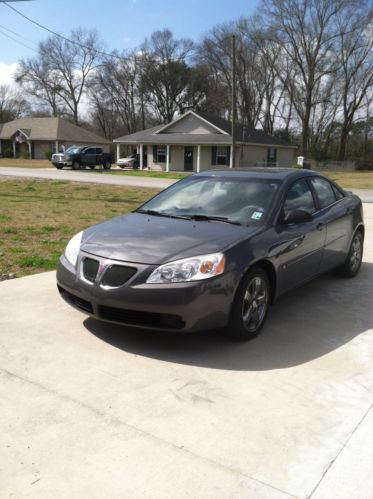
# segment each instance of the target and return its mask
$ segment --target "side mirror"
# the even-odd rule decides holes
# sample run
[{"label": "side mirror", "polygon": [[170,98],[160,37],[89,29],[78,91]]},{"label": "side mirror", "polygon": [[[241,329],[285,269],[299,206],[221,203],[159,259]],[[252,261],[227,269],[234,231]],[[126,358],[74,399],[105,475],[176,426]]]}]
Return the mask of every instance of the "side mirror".
[{"label": "side mirror", "polygon": [[283,222],[283,223],[288,224],[293,224],[309,222],[313,220],[313,219],[312,215],[307,212],[303,210],[292,210],[284,217]]}]

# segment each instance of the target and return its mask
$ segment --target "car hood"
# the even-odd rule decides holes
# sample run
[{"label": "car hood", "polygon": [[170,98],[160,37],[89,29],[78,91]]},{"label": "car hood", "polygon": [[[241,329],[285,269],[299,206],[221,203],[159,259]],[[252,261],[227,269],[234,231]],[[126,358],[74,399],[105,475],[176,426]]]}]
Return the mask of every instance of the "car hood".
[{"label": "car hood", "polygon": [[257,227],[238,226],[220,222],[194,221],[155,216],[136,213],[131,213],[92,227],[84,231],[81,246],[81,250],[101,257],[129,262],[158,265],[170,261],[193,256],[217,252],[257,232]]}]

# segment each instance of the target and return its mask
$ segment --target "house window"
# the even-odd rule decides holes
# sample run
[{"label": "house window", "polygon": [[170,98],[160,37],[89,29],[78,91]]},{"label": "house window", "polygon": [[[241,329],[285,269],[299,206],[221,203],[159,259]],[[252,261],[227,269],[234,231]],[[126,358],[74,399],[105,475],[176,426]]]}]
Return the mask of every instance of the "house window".
[{"label": "house window", "polygon": [[157,145],[159,146],[156,146],[156,163],[166,163],[166,161],[167,151],[166,146]]},{"label": "house window", "polygon": [[219,165],[228,165],[228,154],[227,147],[217,147],[216,152],[216,164]]},{"label": "house window", "polygon": [[277,161],[277,149],[272,147],[269,147],[267,151],[267,163],[271,163],[270,164],[278,162]]}]

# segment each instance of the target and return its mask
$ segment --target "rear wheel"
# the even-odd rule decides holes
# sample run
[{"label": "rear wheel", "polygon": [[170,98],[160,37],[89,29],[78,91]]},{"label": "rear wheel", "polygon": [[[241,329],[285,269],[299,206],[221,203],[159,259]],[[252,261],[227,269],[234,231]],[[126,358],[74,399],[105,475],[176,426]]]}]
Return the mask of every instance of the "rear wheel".
[{"label": "rear wheel", "polygon": [[103,164],[103,166],[105,170],[109,170],[111,168],[111,164],[110,161],[105,161]]},{"label": "rear wheel", "polygon": [[89,167],[92,171],[95,167],[95,165],[89,165]]},{"label": "rear wheel", "polygon": [[363,252],[363,236],[360,230],[355,233],[355,234],[352,240],[348,254],[345,262],[343,266],[338,269],[338,273],[343,277],[351,278],[356,276],[360,269],[362,260]]},{"label": "rear wheel", "polygon": [[72,169],[75,170],[79,170],[80,168],[80,163],[77,161],[73,161],[72,165]]},{"label": "rear wheel", "polygon": [[258,335],[264,324],[267,315],[270,299],[270,286],[267,273],[262,268],[253,268],[245,277],[239,287],[234,300],[227,332],[233,338],[241,340],[249,340]]}]

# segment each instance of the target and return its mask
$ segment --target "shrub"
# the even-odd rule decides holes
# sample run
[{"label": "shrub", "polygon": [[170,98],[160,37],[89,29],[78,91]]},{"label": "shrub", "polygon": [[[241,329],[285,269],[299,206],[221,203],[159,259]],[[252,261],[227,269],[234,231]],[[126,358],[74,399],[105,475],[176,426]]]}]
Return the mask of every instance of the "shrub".
[{"label": "shrub", "polygon": [[27,151],[23,151],[20,156],[22,160],[23,159],[29,159],[29,152]]},{"label": "shrub", "polygon": [[361,171],[373,171],[373,157],[372,157],[365,159],[361,159],[357,162],[356,169],[356,170]]},{"label": "shrub", "polygon": [[51,161],[52,157],[52,151],[45,151],[44,155],[47,160]]},{"label": "shrub", "polygon": [[7,149],[6,147],[3,154],[4,158],[12,158],[13,156],[13,152],[12,148],[8,147]]}]

